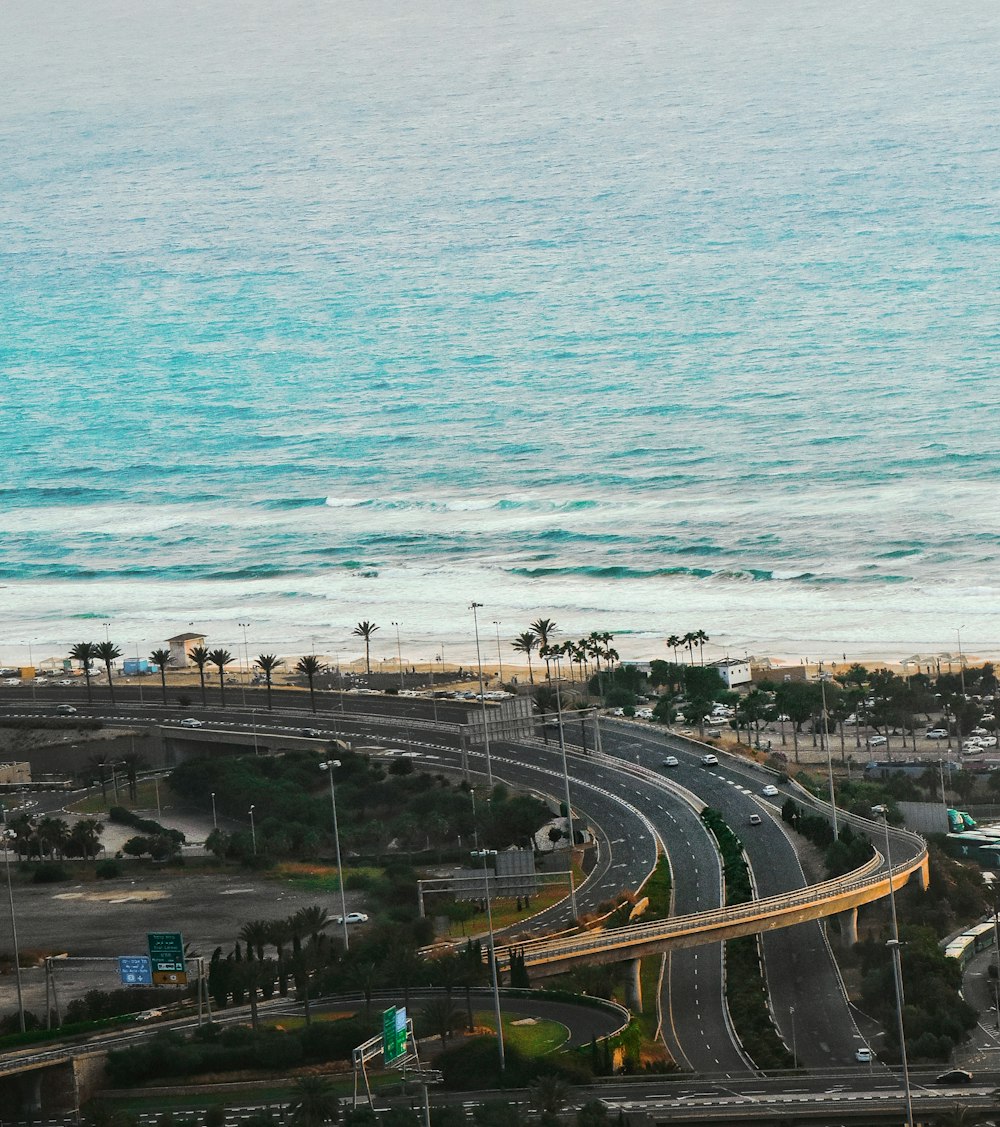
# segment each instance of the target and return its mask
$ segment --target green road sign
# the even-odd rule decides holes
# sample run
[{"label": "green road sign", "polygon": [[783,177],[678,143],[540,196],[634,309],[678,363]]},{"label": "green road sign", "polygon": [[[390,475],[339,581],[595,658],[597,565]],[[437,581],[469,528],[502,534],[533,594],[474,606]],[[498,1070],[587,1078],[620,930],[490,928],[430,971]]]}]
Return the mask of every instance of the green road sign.
[{"label": "green road sign", "polygon": [[406,1051],[407,1031],[407,1016],[405,1008],[398,1009],[394,1006],[382,1012],[382,1042],[384,1063],[389,1064],[395,1062],[405,1055]]},{"label": "green road sign", "polygon": [[180,933],[147,933],[147,941],[154,985],[185,985],[187,980],[183,938]]}]

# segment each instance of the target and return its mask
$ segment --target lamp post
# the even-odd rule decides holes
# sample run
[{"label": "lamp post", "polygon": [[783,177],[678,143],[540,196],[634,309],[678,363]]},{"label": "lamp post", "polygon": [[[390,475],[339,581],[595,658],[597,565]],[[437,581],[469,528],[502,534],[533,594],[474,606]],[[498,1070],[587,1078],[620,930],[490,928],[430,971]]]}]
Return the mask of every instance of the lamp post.
[{"label": "lamp post", "polygon": [[21,1033],[26,1032],[21,976],[19,960],[19,948],[11,877],[8,840],[8,831],[6,823],[6,808],[3,808],[3,820],[0,830],[2,837],[10,913],[17,995],[18,1001],[19,1025]]},{"label": "lamp post", "polygon": [[37,687],[37,678],[35,674],[32,650],[32,644],[30,640],[28,643],[29,661],[29,665],[32,670],[31,683],[32,701],[36,703],[37,697],[36,693]]},{"label": "lamp post", "polygon": [[255,856],[257,851],[256,844],[256,837],[255,830],[254,811],[255,807],[252,803],[249,809],[249,814],[252,838],[252,851]]},{"label": "lamp post", "polygon": [[[561,707],[561,697],[560,690],[561,670],[560,665],[561,655],[556,655],[554,659],[556,666],[556,678],[555,683],[557,702],[557,716],[559,740],[564,780],[564,789],[570,847],[570,868],[572,871],[573,849],[575,844],[568,770],[568,764]],[[572,914],[574,921],[578,915],[575,891],[575,887],[571,879],[570,899]]]},{"label": "lamp post", "polygon": [[892,959],[896,1001],[897,1020],[906,1109],[906,1127],[914,1127],[912,1100],[905,1041],[905,1034],[903,1018],[904,997],[901,966],[901,955],[895,897],[892,879],[892,870],[888,821],[888,807],[884,805],[872,807],[872,813],[882,817],[885,834],[885,858],[888,871],[891,912],[892,936],[886,945],[890,950]]},{"label": "lamp post", "polygon": [[964,700],[966,691],[965,685],[964,672],[965,663],[961,640],[961,629],[965,629],[964,625],[957,630],[957,637],[959,653],[960,669],[960,679],[962,696]]},{"label": "lamp post", "polygon": [[102,627],[104,628],[106,637],[106,642],[109,642],[109,631],[112,624],[109,620],[106,622],[102,622]]},{"label": "lamp post", "polygon": [[217,830],[218,828],[216,804],[216,792],[211,792],[212,815],[213,819],[213,828]]},{"label": "lamp post", "polygon": [[401,655],[400,632],[400,622],[393,620],[392,624],[395,628],[396,633],[397,649],[398,668],[400,684],[401,689],[405,688]]},{"label": "lamp post", "polygon": [[483,678],[480,644],[478,630],[478,620],[477,611],[484,605],[474,601],[469,605],[474,617],[480,701],[482,710],[483,732],[483,737],[486,761],[488,786],[492,792],[493,786],[487,715]]},{"label": "lamp post", "polygon": [[796,1036],[795,1021],[795,1007],[790,1005],[789,1011],[791,1022],[792,1056],[793,1054],[793,1070],[798,1068],[797,1060]]},{"label": "lamp post", "polygon": [[996,973],[994,980],[995,1010],[995,1028],[1000,1031],[1000,945],[1000,897],[1000,893],[994,884],[992,891],[993,920],[994,930],[995,969]]},{"label": "lamp post", "polygon": [[495,946],[495,938],[492,918],[491,901],[487,860],[488,850],[480,848],[478,830],[476,821],[475,792],[474,788],[470,788],[470,795],[472,802],[474,837],[476,849],[472,857],[480,857],[483,866],[486,904],[488,921],[489,953],[495,1017],[497,1032],[499,1061],[501,1073],[505,1070],[505,1052],[500,1003],[498,973]]},{"label": "lamp post", "polygon": [[246,706],[246,688],[250,673],[249,653],[248,648],[247,629],[251,624],[248,622],[241,622],[237,624],[241,629],[243,634],[244,648],[244,665],[243,676],[241,680],[242,702],[244,709]]},{"label": "lamp post", "polygon": [[492,620],[496,630],[498,658],[499,674],[499,680],[502,687],[503,682],[503,675],[502,654],[500,638],[499,627],[501,624],[500,620]]},{"label": "lamp post", "polygon": [[328,760],[320,763],[320,770],[327,770],[329,779],[336,857],[338,872],[338,879],[342,911],[341,916],[345,951],[349,949],[349,941],[347,917],[345,887],[342,864],[337,812],[333,774],[333,768],[341,765],[341,760]]},{"label": "lamp post", "polygon": [[837,842],[839,835],[831,750],[829,741],[828,720],[823,663],[819,662],[819,672],[821,691],[821,739],[827,760],[833,837],[833,841]]},{"label": "lamp post", "polygon": [[251,709],[252,727],[253,734],[254,754],[259,756],[258,737],[256,719],[256,713],[257,709]]}]

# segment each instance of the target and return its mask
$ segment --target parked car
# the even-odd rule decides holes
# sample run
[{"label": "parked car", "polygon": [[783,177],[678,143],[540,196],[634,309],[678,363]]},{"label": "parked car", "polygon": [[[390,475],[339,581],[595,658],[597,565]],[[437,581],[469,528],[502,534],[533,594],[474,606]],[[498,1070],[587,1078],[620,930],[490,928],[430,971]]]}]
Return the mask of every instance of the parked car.
[{"label": "parked car", "polygon": [[702,756],[700,761],[703,766],[718,765],[718,760],[716,756],[712,754],[708,754],[703,756]]},{"label": "parked car", "polygon": [[675,767],[679,766],[679,761],[677,757],[669,754],[662,762],[662,767]]},{"label": "parked car", "polygon": [[779,791],[777,787],[772,784],[767,784],[762,789],[762,795],[769,797],[775,797],[779,795]]},{"label": "parked car", "polygon": [[368,922],[369,918],[368,915],[362,912],[355,911],[348,913],[345,918],[343,915],[335,917],[335,923],[343,925],[346,920],[347,925]]},{"label": "parked car", "polygon": [[949,736],[947,730],[940,728],[935,728],[927,730],[925,738],[933,740],[945,739]]},{"label": "parked car", "polygon": [[876,735],[868,738],[868,744],[870,747],[883,746],[887,744],[887,740],[886,736]]},{"label": "parked car", "polygon": [[199,728],[203,726],[204,722],[195,718],[189,717],[181,720],[179,725],[188,728]]}]

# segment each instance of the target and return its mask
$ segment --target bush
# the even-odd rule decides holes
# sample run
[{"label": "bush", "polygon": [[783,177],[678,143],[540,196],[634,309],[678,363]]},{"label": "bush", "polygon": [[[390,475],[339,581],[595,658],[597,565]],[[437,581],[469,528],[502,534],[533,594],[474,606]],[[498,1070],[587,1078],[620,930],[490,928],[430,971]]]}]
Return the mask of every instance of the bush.
[{"label": "bush", "polygon": [[104,859],[97,862],[95,869],[96,876],[100,879],[114,879],[123,875],[123,868],[116,860],[108,859]]},{"label": "bush", "polygon": [[36,884],[55,883],[70,880],[70,875],[63,865],[53,862],[42,862],[34,867],[32,875],[32,882]]}]

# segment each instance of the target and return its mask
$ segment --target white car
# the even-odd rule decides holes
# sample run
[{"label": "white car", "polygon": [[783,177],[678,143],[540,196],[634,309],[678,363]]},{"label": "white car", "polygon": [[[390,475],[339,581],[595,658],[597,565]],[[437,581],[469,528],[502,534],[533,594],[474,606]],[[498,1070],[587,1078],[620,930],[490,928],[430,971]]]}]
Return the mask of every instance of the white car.
[{"label": "white car", "polygon": [[341,915],[335,918],[336,923],[342,925],[346,922],[348,925],[368,922],[369,918],[367,914],[355,911],[348,913],[346,917]]},{"label": "white car", "polygon": [[669,754],[662,762],[662,767],[675,767],[679,766],[679,761],[677,757]]},{"label": "white car", "polygon": [[66,715],[77,714],[77,708],[68,704],[61,704],[56,707],[56,712],[60,714]]},{"label": "white car", "polygon": [[948,736],[947,730],[939,728],[936,728],[926,731],[926,738],[932,740],[946,739]]},{"label": "white car", "polygon": [[716,756],[712,754],[708,754],[703,756],[702,756],[700,761],[703,766],[718,765],[718,760]]},{"label": "white car", "polygon": [[864,1047],[856,1049],[855,1058],[858,1063],[870,1063],[872,1060],[872,1053],[870,1049],[871,1048]]},{"label": "white car", "polygon": [[870,747],[883,746],[887,744],[887,740],[886,736],[876,735],[868,738],[868,744]]},{"label": "white car", "polygon": [[188,728],[201,728],[203,725],[203,721],[195,718],[188,717],[181,720],[179,725]]},{"label": "white car", "polygon": [[772,784],[768,784],[762,788],[762,795],[769,797],[775,797],[779,795],[779,791],[777,787]]}]

